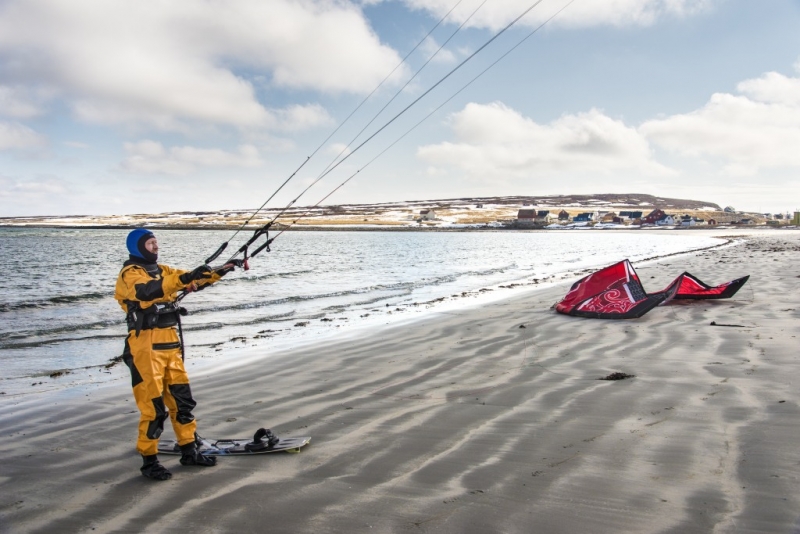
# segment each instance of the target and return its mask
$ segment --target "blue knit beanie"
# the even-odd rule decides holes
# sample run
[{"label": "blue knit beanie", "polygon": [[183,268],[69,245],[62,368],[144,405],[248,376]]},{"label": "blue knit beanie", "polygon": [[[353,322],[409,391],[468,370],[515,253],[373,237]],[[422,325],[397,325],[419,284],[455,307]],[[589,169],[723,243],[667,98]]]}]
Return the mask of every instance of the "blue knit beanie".
[{"label": "blue knit beanie", "polygon": [[154,236],[152,231],[142,228],[138,228],[131,231],[128,235],[126,241],[127,248],[130,254],[135,257],[150,261],[155,261],[154,257],[158,257],[147,251],[144,246],[145,242]]}]

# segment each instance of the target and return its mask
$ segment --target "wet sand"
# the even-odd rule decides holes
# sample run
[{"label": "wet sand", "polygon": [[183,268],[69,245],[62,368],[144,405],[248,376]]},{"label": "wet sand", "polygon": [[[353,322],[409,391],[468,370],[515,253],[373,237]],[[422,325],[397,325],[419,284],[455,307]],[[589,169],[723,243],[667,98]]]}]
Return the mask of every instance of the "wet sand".
[{"label": "wet sand", "polygon": [[[800,397],[795,381],[800,381],[800,276],[800,231],[749,236],[744,244],[635,266],[647,290],[657,291],[685,270],[714,285],[750,273],[750,282],[731,300],[675,303],[656,309],[638,320],[612,321],[573,318],[557,314],[549,307],[566,293],[568,285],[530,292],[482,306],[435,314],[422,321],[373,329],[360,337],[308,346],[216,372],[209,368],[191,373],[201,436],[246,437],[263,425],[280,435],[311,435],[314,441],[303,452],[222,459],[216,468],[180,467],[176,457],[161,456],[174,477],[168,482],[153,482],[139,475],[140,459],[134,449],[138,416],[127,385],[0,399],[0,532],[444,532],[449,533],[800,532]],[[615,371],[636,376],[620,381],[597,380]]]}]

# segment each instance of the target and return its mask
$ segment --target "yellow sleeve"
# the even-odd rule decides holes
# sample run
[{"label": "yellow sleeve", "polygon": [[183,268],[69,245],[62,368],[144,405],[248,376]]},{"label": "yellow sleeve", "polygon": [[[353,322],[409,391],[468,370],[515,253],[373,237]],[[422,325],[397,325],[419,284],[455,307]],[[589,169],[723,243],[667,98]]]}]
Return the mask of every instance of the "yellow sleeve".
[{"label": "yellow sleeve", "polygon": [[180,281],[180,275],[187,271],[177,270],[165,265],[158,265],[161,269],[161,276],[154,278],[149,275],[144,268],[134,265],[125,268],[121,271],[116,283],[115,298],[127,312],[126,301],[140,302],[144,309],[157,302],[171,302],[177,298],[177,292],[187,286]]}]

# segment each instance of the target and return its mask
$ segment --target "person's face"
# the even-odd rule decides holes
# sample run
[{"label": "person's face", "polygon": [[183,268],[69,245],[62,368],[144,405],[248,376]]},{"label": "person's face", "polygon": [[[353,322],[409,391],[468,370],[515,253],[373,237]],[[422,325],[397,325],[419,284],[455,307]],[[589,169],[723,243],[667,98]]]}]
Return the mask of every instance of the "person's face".
[{"label": "person's face", "polygon": [[157,240],[154,236],[150,238],[144,244],[145,249],[152,254],[157,255],[159,250]]}]

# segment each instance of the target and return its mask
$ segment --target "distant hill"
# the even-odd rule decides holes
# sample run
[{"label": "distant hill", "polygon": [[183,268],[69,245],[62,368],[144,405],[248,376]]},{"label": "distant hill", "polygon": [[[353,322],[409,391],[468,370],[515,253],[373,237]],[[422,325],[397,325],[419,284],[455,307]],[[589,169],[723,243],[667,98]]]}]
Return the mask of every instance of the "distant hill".
[{"label": "distant hill", "polygon": [[[365,204],[347,204],[316,206],[293,206],[283,211],[275,226],[290,225],[296,229],[304,227],[351,228],[399,227],[412,228],[452,228],[470,226],[506,227],[516,221],[520,208],[541,209],[556,213],[565,210],[571,218],[582,212],[593,211],[617,212],[622,210],[649,212],[657,207],[674,216],[688,215],[706,220],[712,218],[721,224],[734,223],[746,216],[761,225],[767,220],[762,214],[726,213],[715,203],[701,200],[681,199],[634,193],[605,193],[589,195],[567,195],[472,197],[432,200],[420,200]],[[30,226],[113,227],[126,228],[145,225],[152,227],[189,228],[238,228],[247,221],[251,227],[268,223],[281,212],[281,206],[266,208],[254,215],[254,209],[178,212],[151,214],[18,217],[0,218],[0,226]]]},{"label": "distant hill", "polygon": [[[409,205],[437,208],[447,208],[455,205],[470,204],[515,205],[525,205],[547,207],[597,208],[601,207],[616,208],[658,208],[672,210],[689,210],[722,211],[721,207],[715,203],[707,201],[661,197],[645,194],[628,193],[622,194],[607,194],[577,195],[519,196],[487,197],[467,197],[450,199],[430,200],[418,200],[390,203],[370,204],[369,206],[386,209],[407,207]],[[351,209],[365,205],[344,204]],[[328,210],[337,206],[326,206]]]}]

